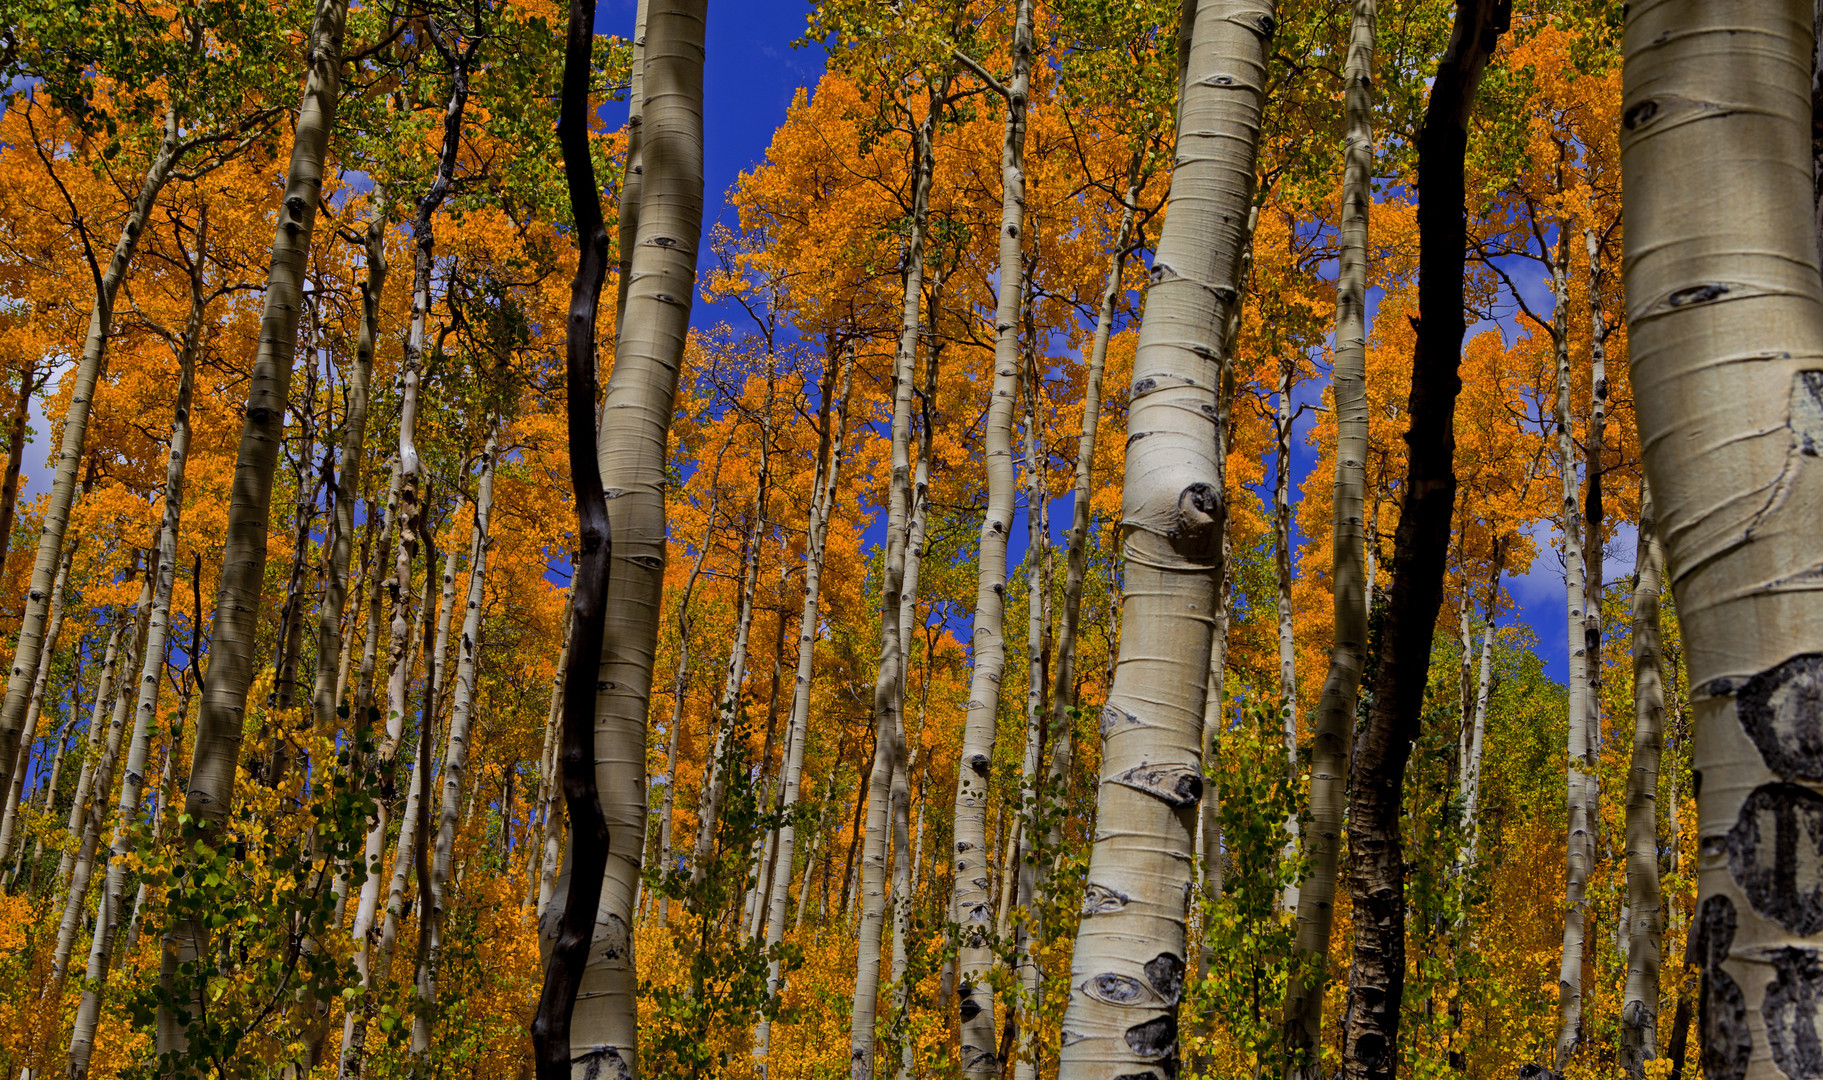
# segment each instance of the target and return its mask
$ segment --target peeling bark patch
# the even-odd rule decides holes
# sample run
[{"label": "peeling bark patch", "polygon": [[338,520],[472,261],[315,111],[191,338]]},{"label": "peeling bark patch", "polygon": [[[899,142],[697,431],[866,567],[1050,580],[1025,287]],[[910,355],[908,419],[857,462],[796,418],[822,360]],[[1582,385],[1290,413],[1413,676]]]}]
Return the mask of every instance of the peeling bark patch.
[{"label": "peeling bark patch", "polygon": [[1776,921],[1790,933],[1808,937],[1823,929],[1823,796],[1799,785],[1780,783],[1759,786],[1744,800],[1736,823],[1724,840],[1731,874],[1757,913]]},{"label": "peeling bark patch", "polygon": [[[1176,1048],[1176,1017],[1171,1014],[1165,1014],[1132,1026],[1125,1031],[1124,1039],[1129,1049],[1140,1058],[1155,1060],[1174,1057]],[[1175,1071],[1167,1066],[1167,1073]]]},{"label": "peeling bark patch", "polygon": [[1788,423],[1792,431],[1797,448],[1803,455],[1815,457],[1823,452],[1823,370],[1801,370],[1794,373],[1790,401]]},{"label": "peeling bark patch", "polygon": [[[1769,769],[1786,779],[1823,780],[1823,652],[1798,654],[1746,680],[1735,691],[1737,716]],[[1812,403],[1817,410],[1816,427],[1801,435],[1809,448],[1814,434],[1817,445],[1823,445],[1823,404]],[[1819,375],[1819,390],[1823,392],[1823,373],[1800,373]],[[1794,401],[1793,432],[1798,432]],[[1811,447],[1804,452],[1814,454],[1818,451]]]},{"label": "peeling bark patch", "polygon": [[1738,923],[1734,905],[1724,896],[1710,896],[1703,903],[1690,944],[1690,958],[1699,965],[1703,977],[1698,1001],[1704,1075],[1710,1080],[1743,1080],[1752,1052],[1752,1038],[1746,1020],[1746,1009],[1741,988],[1723,969]]},{"label": "peeling bark patch", "polygon": [[1167,1003],[1174,1004],[1178,1002],[1184,982],[1185,962],[1181,957],[1170,953],[1162,953],[1144,965],[1144,973],[1154,989]]},{"label": "peeling bark patch", "polygon": [[602,949],[602,958],[608,961],[628,959],[631,955],[630,940],[627,924],[617,915],[611,915],[601,925],[602,931],[600,938]]},{"label": "peeling bark patch", "polygon": [[1131,901],[1128,895],[1106,886],[1095,883],[1086,885],[1081,912],[1085,916],[1118,911]]},{"label": "peeling bark patch", "polygon": [[1789,1077],[1823,1077],[1823,1039],[1819,1038],[1819,1017],[1823,1012],[1823,965],[1819,965],[1816,950],[1784,948],[1773,952],[1769,958],[1776,972],[1776,979],[1767,986],[1761,1010],[1773,1058],[1779,1069]]},{"label": "peeling bark patch", "polygon": [[1185,763],[1166,763],[1155,765],[1143,764],[1112,778],[1112,782],[1152,795],[1175,809],[1183,809],[1196,805],[1202,795],[1202,780],[1197,770]]}]

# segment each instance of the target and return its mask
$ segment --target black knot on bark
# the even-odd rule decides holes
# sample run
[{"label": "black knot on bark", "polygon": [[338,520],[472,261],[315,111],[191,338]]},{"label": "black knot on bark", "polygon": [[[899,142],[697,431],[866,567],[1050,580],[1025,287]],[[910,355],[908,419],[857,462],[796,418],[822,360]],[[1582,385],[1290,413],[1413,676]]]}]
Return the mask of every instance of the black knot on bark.
[{"label": "black knot on bark", "polygon": [[1168,537],[1174,549],[1185,558],[1199,562],[1213,559],[1220,550],[1220,533],[1219,522],[1222,503],[1220,493],[1213,485],[1199,481],[1186,486],[1180,493],[1177,502],[1177,520]]},{"label": "black knot on bark", "polygon": [[1712,301],[1730,292],[1730,287],[1719,283],[1707,283],[1674,291],[1667,299],[1668,306],[1674,308]]},{"label": "black knot on bark", "polygon": [[1631,131],[1644,124],[1649,122],[1656,116],[1659,107],[1656,101],[1649,99],[1636,104],[1624,112],[1622,122],[1624,128]]}]

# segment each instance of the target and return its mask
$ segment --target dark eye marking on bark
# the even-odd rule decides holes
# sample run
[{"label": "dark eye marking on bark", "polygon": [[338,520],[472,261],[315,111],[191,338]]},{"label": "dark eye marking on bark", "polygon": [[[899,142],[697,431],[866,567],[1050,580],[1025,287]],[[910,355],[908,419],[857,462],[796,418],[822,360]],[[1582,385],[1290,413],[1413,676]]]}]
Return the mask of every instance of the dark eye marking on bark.
[{"label": "dark eye marking on bark", "polygon": [[1125,907],[1130,901],[1130,896],[1104,885],[1089,882],[1085,889],[1081,912],[1085,916],[1117,911]]},{"label": "dark eye marking on bark", "polygon": [[1102,973],[1085,980],[1082,987],[1084,993],[1093,999],[1112,1005],[1135,1005],[1155,1001],[1154,996],[1137,978],[1113,973]]},{"label": "dark eye marking on bark", "polygon": [[1101,734],[1105,737],[1114,731],[1123,723],[1138,726],[1141,722],[1138,717],[1111,704],[1104,704],[1100,716],[1100,726]]},{"label": "dark eye marking on bark", "polygon": [[1690,286],[1673,292],[1667,297],[1666,304],[1673,309],[1693,304],[1709,302],[1727,294],[1731,291],[1731,286],[1719,283],[1706,283],[1700,285]]},{"label": "dark eye marking on bark", "polygon": [[[1733,686],[1738,718],[1769,769],[1786,779],[1823,780],[1823,652],[1798,654]],[[1815,433],[1823,443],[1823,403],[1818,403]],[[1823,393],[1823,372],[1815,373],[1818,377],[1817,392]],[[1808,446],[1812,435],[1802,435]],[[1803,451],[1814,455],[1817,451],[1813,448]],[[1798,431],[1794,414],[1794,435]]]},{"label": "dark eye marking on bark", "polygon": [[1112,778],[1112,782],[1152,795],[1175,809],[1181,809],[1195,805],[1200,800],[1202,792],[1202,779],[1196,770],[1187,764],[1165,763],[1156,765],[1143,764]]},{"label": "dark eye marking on bark", "polygon": [[1823,796],[1796,784],[1776,783],[1759,786],[1744,801],[1734,826],[1724,838],[1730,873],[1756,911],[1797,935],[1810,936],[1823,930]]},{"label": "dark eye marking on bark", "polygon": [[1767,985],[1761,1010],[1775,1064],[1789,1077],[1823,1077],[1823,1039],[1819,1038],[1819,1018],[1823,1011],[1823,968],[1814,949],[1783,948],[1773,951],[1769,958],[1776,972],[1775,980]]},{"label": "dark eye marking on bark", "polygon": [[1183,958],[1171,953],[1162,953],[1145,964],[1143,969],[1148,980],[1156,992],[1169,1004],[1176,1004],[1179,999],[1184,982],[1185,964]]},{"label": "dark eye marking on bark", "polygon": [[1213,559],[1220,550],[1220,522],[1222,503],[1220,493],[1212,485],[1199,481],[1189,485],[1180,492],[1177,502],[1177,520],[1168,534],[1172,547],[1187,559],[1202,561]]},{"label": "dark eye marking on bark", "polygon": [[1153,1059],[1174,1057],[1176,1046],[1176,1017],[1168,1013],[1127,1028],[1124,1038],[1128,1048],[1139,1057]]},{"label": "dark eye marking on bark", "polygon": [[1704,1073],[1708,1080],[1743,1080],[1752,1052],[1752,1038],[1746,1022],[1746,1009],[1741,988],[1722,968],[1739,924],[1733,904],[1724,896],[1712,896],[1704,900],[1689,947],[1689,959],[1698,965],[1703,975],[1699,999],[1699,1019]]},{"label": "dark eye marking on bark", "polygon": [[1635,105],[1626,111],[1623,117],[1623,127],[1630,131],[1653,119],[1658,111],[1658,105],[1656,101],[1646,100]]}]

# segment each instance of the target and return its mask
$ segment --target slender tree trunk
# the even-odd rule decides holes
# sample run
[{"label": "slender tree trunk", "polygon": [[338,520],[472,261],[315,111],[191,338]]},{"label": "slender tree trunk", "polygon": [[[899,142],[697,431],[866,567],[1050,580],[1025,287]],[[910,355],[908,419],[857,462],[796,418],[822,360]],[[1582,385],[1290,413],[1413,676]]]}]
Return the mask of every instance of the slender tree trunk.
[{"label": "slender tree trunk", "polygon": [[[904,259],[904,286],[900,333],[894,361],[887,530],[881,580],[881,650],[873,699],[874,740],[872,771],[857,810],[842,890],[849,891],[856,847],[865,838],[858,881],[852,882],[862,895],[862,910],[856,931],[857,945],[856,979],[851,1019],[850,1080],[871,1080],[874,1073],[875,1023],[878,1010],[879,962],[885,914],[886,859],[895,709],[900,701],[903,676],[903,647],[900,631],[911,494],[910,444],[914,371],[923,294],[924,256],[929,220],[929,199],[934,167],[934,134],[951,79],[946,72],[927,88],[928,110],[912,136],[912,209]],[[865,809],[865,833],[861,832],[863,804]]]},{"label": "slender tree trunk", "polygon": [[1011,440],[1016,395],[1020,379],[1019,320],[1024,292],[1025,176],[1024,161],[1031,52],[1031,3],[1020,0],[1016,15],[1001,164],[1002,191],[993,376],[984,429],[987,503],[980,530],[976,603],[973,616],[972,667],[954,813],[955,851],[951,918],[960,926],[958,1005],[961,1024],[960,1063],[963,1077],[990,1078],[1000,1071],[995,993],[987,978],[995,963],[988,932],[995,918],[986,875],[985,821],[1005,654],[1002,620],[1008,543],[1016,489]]},{"label": "slender tree trunk", "polygon": [[[847,426],[847,413],[856,363],[852,357],[843,372],[840,395],[832,414],[825,406],[822,439],[827,446],[827,454],[820,449],[806,544],[804,597],[798,630],[798,647],[783,772],[781,807],[784,815],[780,827],[764,943],[769,948],[782,942],[796,837],[793,812],[799,803],[818,625],[821,575],[826,548],[829,522],[834,510]],[[755,1033],[754,1060],[758,1080],[766,1080],[772,1019],[762,1016]],[[784,987],[779,964],[773,959],[768,968],[768,996],[775,999]],[[828,363],[839,364],[839,352],[832,346]],[[807,858],[804,881],[806,889],[810,879],[810,866]],[[806,896],[799,894],[800,922]]]},{"label": "slender tree trunk", "polygon": [[179,113],[172,107],[166,113],[163,134],[104,271],[96,269],[95,292],[83,350],[76,367],[71,400],[66,413],[51,488],[45,509],[17,642],[0,715],[0,791],[9,786],[30,693],[44,645],[49,599],[64,543],[64,537],[75,496],[97,382],[105,366],[107,342],[112,331],[115,300],[163,187],[176,170],[182,151]]},{"label": "slender tree trunk", "polygon": [[1321,1066],[1318,1051],[1347,782],[1368,632],[1368,592],[1363,514],[1369,432],[1366,374],[1368,234],[1373,172],[1372,83],[1376,43],[1376,0],[1354,0],[1344,75],[1344,160],[1333,377],[1333,393],[1337,434],[1332,527],[1332,650],[1313,725],[1308,794],[1309,815],[1301,843],[1310,866],[1299,887],[1296,948],[1302,963],[1286,994],[1285,1033],[1290,1080],[1319,1080]]},{"label": "slender tree trunk", "polygon": [[[185,808],[200,843],[212,837],[230,813],[260,614],[272,486],[294,359],[301,282],[321,194],[323,162],[339,96],[342,39],[347,15],[347,0],[319,0],[308,40],[308,72],[297,119],[284,196],[272,250],[259,345],[253,367],[226,528],[223,562],[210,652],[211,663],[199,711],[195,749]],[[157,1047],[160,1053],[183,1054],[188,1047],[188,1034],[169,1004],[202,991],[201,984],[179,979],[179,967],[207,953],[208,928],[200,919],[177,919],[167,927],[163,957]]]},{"label": "slender tree trunk", "polygon": [[[418,980],[425,997],[434,1003],[439,960],[441,956],[446,889],[452,870],[458,808],[467,765],[469,730],[474,711],[483,603],[488,561],[495,466],[499,451],[498,430],[501,422],[495,417],[482,457],[475,501],[471,557],[454,690],[441,780],[442,790],[429,886],[432,906],[420,916],[429,920],[428,954],[421,963]],[[415,1023],[424,1025],[426,1052],[428,1048],[428,1017],[421,1015]],[[419,1041],[414,1026],[414,1045]]]},{"label": "slender tree trunk", "polygon": [[1559,975],[1559,1020],[1554,1067],[1559,1074],[1565,1070],[1580,1040],[1584,939],[1588,907],[1586,889],[1593,858],[1590,814],[1594,801],[1590,794],[1596,763],[1590,740],[1590,700],[1589,669],[1600,657],[1588,653],[1585,568],[1590,562],[1583,547],[1570,394],[1570,374],[1567,325],[1568,299],[1568,226],[1560,222],[1561,235],[1553,267],[1554,320],[1552,329],[1557,361],[1556,440],[1562,496],[1561,515],[1566,573],[1567,641],[1569,646],[1567,752],[1567,844],[1566,903]]},{"label": "slender tree trunk", "polygon": [[1659,628],[1662,557],[1654,527],[1650,490],[1642,492],[1632,612],[1635,724],[1626,813],[1628,900],[1633,914],[1622,1010],[1621,1065],[1636,1080],[1643,1075],[1645,1061],[1657,1055],[1657,1023],[1662,915],[1658,857],[1657,794],[1663,733],[1663,685]]},{"label": "slender tree trunk", "polygon": [[1355,750],[1348,830],[1355,936],[1343,1037],[1343,1069],[1348,1080],[1377,1080],[1393,1076],[1399,1059],[1398,1032],[1404,985],[1404,856],[1400,830],[1405,766],[1418,731],[1446,563],[1455,492],[1453,421],[1464,327],[1463,270],[1466,233],[1464,164],[1470,115],[1482,73],[1510,19],[1509,0],[1458,0],[1450,44],[1438,65],[1418,139],[1419,313],[1410,398],[1407,467],[1394,550],[1393,580],[1380,639],[1370,707]]},{"label": "slender tree trunk", "polygon": [[191,263],[191,305],[179,355],[179,369],[155,575],[147,579],[151,602],[143,660],[139,669],[133,728],[122,779],[105,887],[89,953],[86,976],[69,1046],[68,1075],[74,1080],[87,1077],[115,933],[125,907],[129,857],[134,853],[134,825],[138,820],[161,682],[164,674],[172,597],[175,583],[196,360],[203,346],[206,301],[203,276],[207,216],[198,225],[195,256]]},{"label": "slender tree trunk", "polygon": [[1462,807],[1462,822],[1465,839],[1457,859],[1456,874],[1460,889],[1476,864],[1478,843],[1480,780],[1492,677],[1492,652],[1496,630],[1496,610],[1505,541],[1504,536],[1495,542],[1493,568],[1490,574],[1479,661],[1479,671],[1466,740],[1467,750],[1461,772],[1459,791]]},{"label": "slender tree trunk", "polygon": [[[1276,392],[1273,529],[1278,643],[1280,714],[1288,780],[1295,785],[1298,778],[1297,755],[1298,732],[1294,624],[1293,620],[1290,481],[1292,424],[1294,417],[1290,399],[1295,376],[1295,360],[1288,354],[1281,362]],[[1286,836],[1280,857],[1287,862],[1296,859],[1300,817],[1294,812],[1281,823]],[[1299,884],[1295,880],[1287,884],[1279,899],[1282,910],[1294,913],[1298,907]]]},{"label": "slender tree trunk", "polygon": [[[75,846],[79,844],[91,799],[97,792],[96,773],[103,756],[103,745],[107,727],[104,722],[119,695],[118,673],[122,663],[131,664],[132,639],[126,636],[130,625],[124,612],[115,612],[113,627],[104,654],[87,730],[88,745],[74,790],[66,827],[72,844],[61,854],[56,880],[60,889],[67,882],[75,861]],[[123,642],[127,651],[124,660],[122,652]],[[49,798],[55,799],[54,787]],[[105,791],[105,782],[98,787]]]},{"label": "slender tree trunk", "polygon": [[746,673],[758,569],[765,529],[767,470],[762,464],[759,489],[750,526],[742,546],[741,583],[734,638],[731,645],[726,676],[713,722],[714,739],[706,763],[698,810],[698,828],[692,859],[692,879],[699,881],[709,872],[714,850],[717,821],[727,779],[724,768],[725,753],[731,740],[742,736],[734,729]]},{"label": "slender tree trunk", "polygon": [[572,650],[574,626],[571,598],[567,597],[562,619],[565,627],[563,641],[553,678],[553,691],[547,722],[538,804],[540,808],[539,841],[533,852],[531,889],[535,890],[536,902],[535,914],[539,928],[542,959],[548,963],[549,946],[555,942],[558,927],[551,922],[548,934],[546,915],[554,888],[561,848],[562,823],[558,816],[560,780],[559,772],[565,678]]},{"label": "slender tree trunk", "polygon": [[647,756],[645,743],[667,548],[665,502],[668,431],[694,291],[703,202],[702,80],[707,0],[649,0],[642,71],[642,177],[637,234],[617,354],[601,409],[600,476],[614,507],[605,637],[593,683],[596,782],[611,841],[600,911],[589,905],[599,927],[582,938],[589,954],[571,1037],[573,1058],[637,1080],[636,980],[631,933],[645,837]]},{"label": "slender tree trunk", "polygon": [[1264,0],[1201,0],[1185,4],[1177,158],[1134,363],[1123,496],[1123,627],[1112,687],[1102,713],[1103,755],[1094,838],[1071,972],[1059,1080],[1112,1076],[1171,1077],[1178,1069],[1177,1018],[1185,976],[1186,925],[1202,779],[1201,747],[1215,606],[1221,578],[1223,516],[1218,432],[1211,431],[1226,354],[1225,327],[1239,293],[1274,12]]},{"label": "slender tree trunk", "polygon": [[[24,755],[30,752],[43,712],[43,703],[53,659],[64,618],[64,597],[70,568],[79,540],[74,540],[65,548],[52,588],[44,640],[23,729],[18,762],[7,785],[4,816],[0,818],[0,866],[4,865],[16,836],[19,812],[26,797],[23,789],[26,772]],[[51,770],[50,791],[54,789],[64,743],[60,738],[55,761]]]}]

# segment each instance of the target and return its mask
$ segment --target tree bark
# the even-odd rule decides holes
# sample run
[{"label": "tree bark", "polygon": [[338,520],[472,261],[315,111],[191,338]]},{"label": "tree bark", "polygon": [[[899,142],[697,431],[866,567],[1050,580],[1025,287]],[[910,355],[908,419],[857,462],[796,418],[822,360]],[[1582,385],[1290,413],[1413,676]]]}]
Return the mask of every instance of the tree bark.
[{"label": "tree bark", "polygon": [[1030,0],[1020,0],[1015,17],[1011,75],[1006,85],[1006,116],[1000,164],[1002,191],[994,349],[994,372],[984,426],[987,503],[979,534],[977,590],[973,619],[972,666],[954,813],[955,868],[950,917],[962,928],[959,945],[957,1002],[961,1024],[960,1066],[964,1077],[986,1080],[999,1074],[995,992],[987,980],[995,961],[988,935],[995,911],[985,875],[985,822],[1005,655],[1002,621],[1007,570],[1006,560],[1016,489],[1011,439],[1016,395],[1020,381],[1019,322],[1024,291],[1025,177],[1024,157],[1032,44]]},{"label": "tree bark", "polygon": [[1391,1078],[1397,1068],[1399,1019],[1404,987],[1404,858],[1400,832],[1404,771],[1418,729],[1442,589],[1456,485],[1454,470],[1454,404],[1460,387],[1459,366],[1464,327],[1463,271],[1466,236],[1464,163],[1470,115],[1482,73],[1510,19],[1509,0],[1458,0],[1450,45],[1437,66],[1418,140],[1419,314],[1408,415],[1407,469],[1394,548],[1393,579],[1380,640],[1370,708],[1355,751],[1348,831],[1355,936],[1343,1038],[1344,1073],[1348,1080]]},{"label": "tree bark", "polygon": [[1632,650],[1635,712],[1632,764],[1629,772],[1626,813],[1628,902],[1632,913],[1622,1011],[1621,1064],[1631,1078],[1642,1078],[1645,1060],[1656,1057],[1661,938],[1663,926],[1658,854],[1657,794],[1663,734],[1664,697],[1659,626],[1662,556],[1654,527],[1650,489],[1642,489],[1635,581],[1632,602]]},{"label": "tree bark", "polygon": [[[210,667],[200,704],[194,756],[185,806],[199,843],[210,843],[230,812],[261,608],[272,485],[295,353],[300,287],[321,194],[323,162],[339,96],[342,39],[347,15],[347,0],[319,0],[308,39],[308,72],[297,118],[282,207],[273,245],[258,350],[253,365],[226,529],[222,572],[216,605]],[[208,929],[200,920],[178,920],[167,928],[160,979],[167,996],[177,992],[178,967],[207,952]],[[157,1048],[161,1054],[183,1054],[189,1039],[167,1003],[159,1008]]]},{"label": "tree bark", "polygon": [[1119,656],[1101,722],[1103,750],[1097,817],[1060,1048],[1059,1080],[1111,1076],[1171,1078],[1178,1070],[1177,1014],[1185,978],[1186,923],[1202,777],[1201,748],[1215,605],[1221,579],[1223,503],[1215,426],[1229,312],[1239,295],[1271,36],[1276,26],[1272,4],[1263,0],[1200,0],[1185,4],[1184,49],[1175,168],[1134,361],[1121,535],[1124,578]]},{"label": "tree bark", "polygon": [[0,482],[0,579],[2,579],[14,527],[20,474],[26,442],[25,433],[32,399],[42,384],[37,380],[38,372],[34,366],[28,366],[20,373],[20,391],[8,428],[8,446],[4,477]]},{"label": "tree bark", "polygon": [[[1273,530],[1279,674],[1279,697],[1287,780],[1295,786],[1297,779],[1297,749],[1298,735],[1295,640],[1292,595],[1291,507],[1290,494],[1291,439],[1294,414],[1290,401],[1295,378],[1295,359],[1289,354],[1281,360],[1278,384],[1276,388]],[[1281,824],[1286,836],[1280,857],[1287,862],[1296,859],[1299,828],[1298,814],[1293,813]],[[1298,909],[1299,886],[1295,880],[1286,885],[1278,901],[1282,910],[1294,913]]]},{"label": "tree bark", "polygon": [[[64,597],[70,568],[79,540],[74,540],[65,548],[52,588],[43,645],[23,727],[18,759],[7,787],[4,815],[0,817],[0,866],[4,865],[12,849],[12,842],[17,834],[18,815],[26,796],[24,790],[26,755],[30,753],[43,712],[43,703],[53,659],[64,618]],[[61,764],[62,741],[51,772],[50,790],[54,790],[57,766]]]},{"label": "tree bark", "polygon": [[1287,989],[1284,1032],[1290,1080],[1318,1080],[1321,1069],[1318,1051],[1347,782],[1368,633],[1368,594],[1365,575],[1364,509],[1369,431],[1366,373],[1368,235],[1373,173],[1372,85],[1376,43],[1377,0],[1353,0],[1344,76],[1344,159],[1333,376],[1333,393],[1337,434],[1332,517],[1332,586],[1333,634],[1330,661],[1314,718],[1308,793],[1309,817],[1301,841],[1311,867],[1299,886],[1296,950],[1303,964]]},{"label": "tree bark", "polygon": [[636,990],[631,931],[642,860],[646,812],[646,735],[667,546],[665,504],[668,432],[693,295],[703,204],[702,78],[707,0],[649,0],[643,64],[642,175],[637,240],[631,263],[625,321],[600,415],[599,472],[614,508],[605,636],[596,678],[575,683],[595,706],[595,779],[612,841],[602,896],[573,1030],[573,1058],[637,1079]]}]

